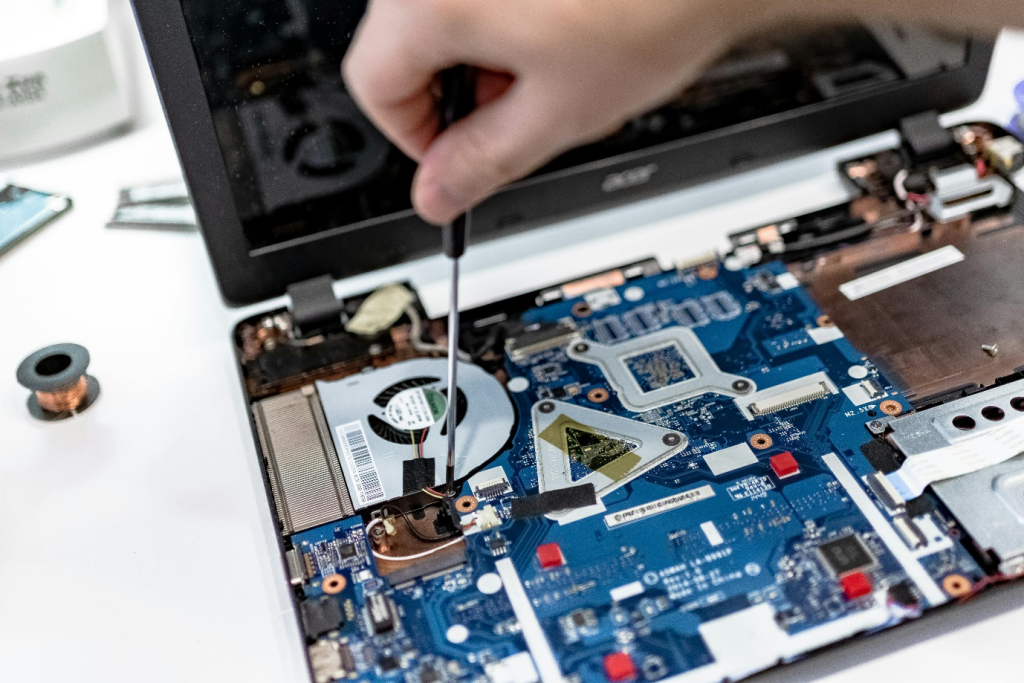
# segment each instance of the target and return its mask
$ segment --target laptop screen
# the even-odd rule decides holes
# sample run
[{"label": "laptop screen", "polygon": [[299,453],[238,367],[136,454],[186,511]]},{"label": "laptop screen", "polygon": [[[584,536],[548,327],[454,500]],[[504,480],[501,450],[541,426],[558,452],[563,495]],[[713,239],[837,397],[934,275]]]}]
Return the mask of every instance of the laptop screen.
[{"label": "laptop screen", "polygon": [[[357,229],[412,212],[409,192],[415,165],[370,124],[347,93],[339,69],[365,7],[366,0],[182,0],[182,6],[237,211],[252,251],[329,231]],[[657,110],[632,121],[607,139],[566,153],[536,173],[540,176],[676,142],[685,138],[956,67],[966,62],[966,41],[885,26],[801,30],[749,40],[708,71],[700,81]]]}]

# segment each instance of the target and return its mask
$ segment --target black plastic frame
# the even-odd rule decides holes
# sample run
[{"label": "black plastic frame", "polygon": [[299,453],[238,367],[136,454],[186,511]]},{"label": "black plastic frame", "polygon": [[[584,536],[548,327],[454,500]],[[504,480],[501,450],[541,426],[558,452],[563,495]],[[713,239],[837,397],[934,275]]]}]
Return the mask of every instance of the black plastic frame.
[{"label": "black plastic frame", "polygon": [[[949,111],[973,102],[982,92],[993,49],[992,42],[972,40],[966,66],[908,82],[901,81],[644,150],[514,183],[473,212],[471,243],[505,236],[557,220],[644,198],[897,127],[900,119],[926,110]],[[441,252],[441,235],[409,211],[259,249],[251,249],[238,216],[179,0],[133,0],[137,19],[222,295],[227,304],[238,307],[282,295],[290,284],[327,274],[340,279]],[[609,192],[606,182],[609,176],[644,167],[642,184]]]}]

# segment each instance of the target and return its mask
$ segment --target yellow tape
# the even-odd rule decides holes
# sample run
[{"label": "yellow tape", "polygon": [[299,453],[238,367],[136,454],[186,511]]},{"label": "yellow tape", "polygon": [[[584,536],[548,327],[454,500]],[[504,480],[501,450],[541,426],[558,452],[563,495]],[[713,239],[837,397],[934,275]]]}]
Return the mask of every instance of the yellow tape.
[{"label": "yellow tape", "polygon": [[401,284],[388,284],[379,288],[366,298],[355,315],[350,319],[344,328],[351,333],[366,336],[376,336],[391,327],[402,316],[405,309],[414,299],[412,293]]}]

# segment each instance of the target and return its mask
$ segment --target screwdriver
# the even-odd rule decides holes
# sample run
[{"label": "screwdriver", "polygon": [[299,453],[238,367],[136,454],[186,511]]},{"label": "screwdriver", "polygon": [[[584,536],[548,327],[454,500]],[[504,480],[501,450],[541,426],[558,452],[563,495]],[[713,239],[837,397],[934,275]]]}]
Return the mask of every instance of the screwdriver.
[{"label": "screwdriver", "polygon": [[[458,346],[460,321],[459,308],[459,271],[460,259],[465,251],[468,211],[442,227],[443,249],[451,264],[450,301],[448,324],[448,371],[447,456],[445,498],[452,499],[455,494],[455,466]],[[473,68],[461,65],[444,70],[441,75],[441,109],[440,132],[448,127],[471,112],[475,105],[475,81]]]}]

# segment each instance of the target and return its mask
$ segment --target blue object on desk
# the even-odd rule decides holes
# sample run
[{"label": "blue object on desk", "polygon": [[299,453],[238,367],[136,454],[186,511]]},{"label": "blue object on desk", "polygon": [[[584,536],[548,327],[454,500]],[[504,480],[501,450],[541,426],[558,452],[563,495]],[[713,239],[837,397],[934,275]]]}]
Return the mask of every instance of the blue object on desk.
[{"label": "blue object on desk", "polygon": [[1010,131],[1024,142],[1024,80],[1016,86],[1014,92],[1018,107],[1018,112],[1014,117],[1010,124]]},{"label": "blue object on desk", "polygon": [[71,208],[72,202],[68,197],[50,194],[13,186],[0,184],[0,255],[33,232],[67,211]]}]

